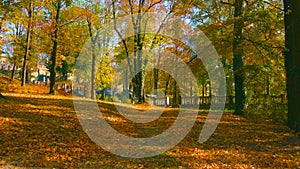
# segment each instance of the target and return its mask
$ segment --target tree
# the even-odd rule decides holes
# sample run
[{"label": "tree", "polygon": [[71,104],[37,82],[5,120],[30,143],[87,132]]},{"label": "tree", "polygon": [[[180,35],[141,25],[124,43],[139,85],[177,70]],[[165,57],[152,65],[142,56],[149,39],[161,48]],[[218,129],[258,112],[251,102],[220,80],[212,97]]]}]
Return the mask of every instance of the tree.
[{"label": "tree", "polygon": [[[32,1],[30,0],[28,6],[28,17],[29,19],[27,28],[26,43],[24,58],[23,60],[22,73],[21,86],[24,86],[26,82],[27,66],[27,61],[29,54],[30,45],[31,41],[31,36],[32,20],[33,16],[31,15],[33,14]],[[26,2],[25,5],[27,5]]]},{"label": "tree", "polygon": [[63,5],[61,0],[56,0],[58,1],[54,2],[55,9],[56,9],[54,17],[53,24],[54,31],[51,38],[53,43],[51,55],[50,59],[51,61],[50,70],[49,68],[50,74],[50,89],[49,94],[54,94],[54,87],[56,80],[56,58],[57,56],[58,40],[59,22],[61,9],[62,9]]},{"label": "tree", "polygon": [[[110,59],[109,55],[106,55],[102,57],[101,58],[97,72],[95,80],[95,87],[99,90],[103,90],[111,85],[112,77],[113,79],[113,74],[112,61]],[[103,98],[103,95],[102,96]]]},{"label": "tree", "polygon": [[93,4],[95,3],[88,4],[90,3],[86,3],[86,11],[85,11],[87,26],[88,26],[89,36],[92,43],[91,45],[92,49],[92,61],[91,80],[91,84],[90,91],[91,99],[95,99],[96,83],[97,70],[96,69],[97,63],[96,50],[95,52],[96,46],[97,44],[99,48],[105,48],[107,44],[105,43],[109,40],[107,36],[103,37],[103,35],[100,40],[99,37],[99,32],[95,33],[94,32],[95,28],[97,31],[101,26],[106,25],[109,17],[109,13],[111,5],[109,5],[105,3]]},{"label": "tree", "polygon": [[169,4],[167,9],[165,5],[162,0],[157,0],[147,1],[139,0],[137,1],[133,0],[129,0],[126,2],[119,2],[113,1],[112,6],[113,4],[113,17],[115,21],[118,15],[130,14],[132,20],[132,24],[134,31],[135,35],[131,38],[124,39],[121,34],[121,30],[118,30],[116,23],[115,26],[115,30],[119,36],[122,42],[123,47],[127,58],[129,58],[130,54],[133,53],[133,61],[130,61],[130,59],[127,59],[128,65],[129,74],[133,77],[131,81],[130,86],[132,86],[134,93],[137,98],[139,103],[145,102],[145,80],[146,72],[145,68],[147,67],[148,61],[143,52],[147,45],[145,42],[148,40],[146,36],[145,29],[150,23],[143,22],[145,19],[144,14],[148,12],[152,12],[156,9],[160,9],[160,12],[164,11],[169,14],[173,9],[174,5],[174,1],[165,4]]},{"label": "tree", "polygon": [[300,28],[300,0],[284,0],[285,24],[285,29],[286,49],[284,53],[285,57],[286,68],[287,80],[287,86],[288,108],[288,125],[292,130],[300,131],[300,56],[300,36],[299,32]]},{"label": "tree", "polygon": [[243,14],[243,9],[244,3],[243,5],[244,0],[236,0],[234,4],[235,11],[234,14],[235,19],[234,26],[234,30],[233,51],[233,64],[235,87],[235,96],[236,100],[235,105],[235,114],[238,115],[243,115],[244,107],[246,98],[245,97],[244,75],[244,73],[242,70],[243,66],[244,66],[243,61],[243,54],[242,41],[243,23],[241,18]]},{"label": "tree", "polygon": [[[49,94],[54,94],[54,88],[56,81],[56,77],[57,57],[61,54],[63,53],[62,49],[59,45],[61,39],[59,38],[66,38],[63,40],[69,40],[63,33],[62,28],[76,21],[76,19],[80,18],[80,16],[71,16],[71,19],[63,18],[63,16],[65,17],[69,16],[63,13],[64,12],[69,12],[63,10],[71,5],[72,1],[68,0],[51,0],[53,1],[45,2],[46,3],[50,3],[46,6],[49,6],[49,9],[46,9],[47,13],[49,14],[48,18],[47,18],[50,23],[50,29],[49,33],[51,38],[52,46],[50,57],[49,69],[50,73],[50,87]],[[71,14],[70,10],[72,9],[69,10],[70,14]],[[67,47],[68,49],[71,47]]]}]

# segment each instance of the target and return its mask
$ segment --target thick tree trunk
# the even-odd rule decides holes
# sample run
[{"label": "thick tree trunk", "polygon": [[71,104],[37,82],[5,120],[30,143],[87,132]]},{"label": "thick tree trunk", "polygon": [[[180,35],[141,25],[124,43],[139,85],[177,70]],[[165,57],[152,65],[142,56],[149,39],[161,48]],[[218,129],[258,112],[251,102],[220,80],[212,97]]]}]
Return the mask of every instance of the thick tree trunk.
[{"label": "thick tree trunk", "polygon": [[142,19],[141,12],[140,9],[137,18],[136,31],[137,35],[136,36],[135,35],[137,44],[137,48],[138,64],[137,62],[138,67],[138,71],[141,71],[136,75],[138,75],[137,79],[138,85],[138,101],[139,103],[143,103],[145,102],[144,87],[144,79],[146,70],[144,69],[146,66],[145,64],[144,66],[143,49],[143,41],[142,34],[144,34],[144,32],[142,32],[142,24],[141,26]]},{"label": "thick tree trunk", "polygon": [[285,25],[286,51],[284,52],[285,56],[286,67],[287,77],[287,86],[288,108],[288,125],[292,130],[300,131],[300,32],[299,34],[300,26],[300,0],[284,0],[285,16]]},{"label": "thick tree trunk", "polygon": [[30,1],[28,13],[29,17],[29,21],[28,25],[27,30],[26,45],[25,52],[23,60],[22,73],[21,86],[24,86],[26,82],[26,78],[27,70],[26,71],[27,65],[27,61],[29,53],[30,45],[31,30],[32,24],[32,2]]},{"label": "thick tree trunk", "polygon": [[235,85],[235,95],[236,99],[235,106],[235,114],[238,115],[243,115],[244,108],[245,102],[245,97],[244,76],[244,72],[240,69],[243,68],[243,61],[242,36],[242,28],[243,24],[240,18],[242,16],[243,12],[243,0],[236,0],[235,3],[235,12],[234,17],[235,15],[234,31],[233,52],[234,57],[233,60],[234,77]]},{"label": "thick tree trunk", "polygon": [[57,37],[57,30],[55,30],[55,34],[54,39],[56,40],[53,40],[53,46],[51,54],[51,59],[50,76],[50,89],[49,94],[54,94],[54,88],[56,81],[56,60],[57,48],[58,44],[57,39],[58,35]]},{"label": "thick tree trunk", "polygon": [[55,92],[54,88],[56,81],[56,59],[58,43],[58,26],[60,14],[61,7],[61,3],[59,0],[57,3],[56,15],[55,22],[55,29],[53,37],[52,35],[53,46],[51,54],[51,59],[50,57],[51,62],[50,69],[50,89],[49,94],[54,94]]}]

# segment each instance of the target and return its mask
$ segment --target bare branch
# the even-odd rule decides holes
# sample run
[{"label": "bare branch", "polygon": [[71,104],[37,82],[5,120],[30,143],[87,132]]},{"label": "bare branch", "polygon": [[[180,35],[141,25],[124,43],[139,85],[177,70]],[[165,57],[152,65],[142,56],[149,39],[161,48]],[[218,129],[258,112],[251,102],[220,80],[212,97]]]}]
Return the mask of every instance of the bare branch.
[{"label": "bare branch", "polygon": [[278,49],[283,50],[286,48],[279,46],[277,46],[269,45],[261,41],[256,41],[243,37],[243,39],[254,44],[266,47],[267,48]]},{"label": "bare branch", "polygon": [[154,6],[162,2],[162,0],[156,2],[152,4],[150,4],[150,6],[144,11],[147,12]]},{"label": "bare branch", "polygon": [[82,16],[76,16],[78,17],[74,18],[75,19],[71,21],[63,24],[57,27],[60,28],[61,28],[68,25],[73,23],[77,21],[77,19],[78,19]]},{"label": "bare branch", "polygon": [[131,64],[129,57],[128,48],[125,40],[122,36],[120,32],[117,28],[116,21],[115,5],[115,1],[112,2],[113,8],[113,16],[114,24],[114,28],[118,35],[120,37],[123,44],[126,52],[126,56],[128,64],[129,69],[132,76],[133,78],[134,76],[132,69]]},{"label": "bare branch", "polygon": [[228,2],[220,1],[221,4],[233,6],[235,5]]},{"label": "bare branch", "polygon": [[271,6],[275,8],[276,9],[281,10],[279,11],[284,11],[284,9],[277,6],[268,1],[263,0],[262,2]]}]

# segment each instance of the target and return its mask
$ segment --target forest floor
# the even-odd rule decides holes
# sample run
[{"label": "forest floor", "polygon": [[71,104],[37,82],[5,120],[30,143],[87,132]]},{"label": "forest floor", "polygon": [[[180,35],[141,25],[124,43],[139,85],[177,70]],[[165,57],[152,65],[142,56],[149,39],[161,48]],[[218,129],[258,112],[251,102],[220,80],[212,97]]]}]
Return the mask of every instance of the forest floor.
[{"label": "forest floor", "polygon": [[[83,130],[80,124],[75,111],[72,98],[64,96],[55,96],[27,93],[15,94],[4,91],[5,98],[0,98],[0,168],[21,168],[25,167],[52,168],[299,168],[300,164],[300,139],[296,138],[294,133],[283,125],[276,125],[269,122],[260,123],[246,119],[242,117],[232,115],[230,112],[225,112],[218,127],[215,132],[209,140],[201,144],[197,142],[199,135],[208,111],[199,111],[197,119],[192,129],[186,137],[176,146],[163,154],[152,157],[136,159],[120,157],[104,150],[100,146],[93,142]],[[159,119],[146,128],[141,125],[137,125],[119,116],[115,107],[110,103],[101,102],[99,105],[101,111],[105,117],[109,117],[108,122],[117,130],[121,133],[126,133],[130,136],[142,137],[159,134],[172,125],[178,114],[177,109],[167,109]]]}]

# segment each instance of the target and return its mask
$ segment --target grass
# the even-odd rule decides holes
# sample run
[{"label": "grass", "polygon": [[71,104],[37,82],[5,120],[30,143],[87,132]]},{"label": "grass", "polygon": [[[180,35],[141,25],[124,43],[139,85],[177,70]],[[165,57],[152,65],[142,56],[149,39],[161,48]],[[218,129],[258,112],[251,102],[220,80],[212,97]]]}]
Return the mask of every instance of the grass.
[{"label": "grass", "polygon": [[[36,94],[14,94],[7,92],[2,94],[6,97],[0,99],[0,167],[7,168],[31,167],[56,168],[296,168],[300,166],[300,155],[299,148],[300,142],[287,127],[280,125],[276,125],[269,123],[258,123],[241,117],[235,116],[230,113],[225,113],[217,129],[211,138],[206,142],[202,144],[197,142],[199,135],[207,114],[207,111],[199,111],[197,120],[188,135],[176,146],[170,150],[160,155],[152,157],[140,159],[125,158],[109,153],[93,142],[83,130],[77,118],[74,108],[72,98],[63,96],[48,96]],[[133,137],[147,137],[157,135],[164,131],[174,123],[178,113],[177,109],[166,109],[159,119],[147,124],[137,124],[130,121],[121,116],[113,105],[107,102],[100,102],[99,106],[106,119],[111,125],[115,129],[121,133]],[[143,105],[145,109],[149,108],[148,105]],[[138,109],[143,109],[143,106],[139,106]]]}]

